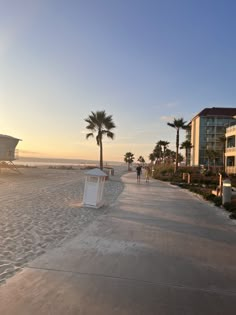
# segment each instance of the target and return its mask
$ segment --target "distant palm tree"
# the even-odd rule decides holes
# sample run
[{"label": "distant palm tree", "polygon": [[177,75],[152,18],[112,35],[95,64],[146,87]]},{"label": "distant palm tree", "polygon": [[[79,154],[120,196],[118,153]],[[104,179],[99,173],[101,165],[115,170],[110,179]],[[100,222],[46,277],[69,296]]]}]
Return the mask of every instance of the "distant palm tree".
[{"label": "distant palm tree", "polygon": [[208,149],[205,151],[205,155],[208,161],[207,163],[208,165],[208,171],[210,168],[210,162],[212,161],[214,165],[214,170],[216,166],[216,160],[219,156],[219,152],[215,151],[217,150],[212,149]]},{"label": "distant palm tree", "polygon": [[135,158],[133,153],[129,152],[127,152],[124,157],[124,161],[128,164],[128,170],[130,170],[130,167],[133,162]]},{"label": "distant palm tree", "polygon": [[185,149],[185,159],[186,167],[189,163],[189,159],[188,159],[190,151],[193,146],[189,140],[185,140],[187,141],[182,142],[180,149]]},{"label": "distant palm tree", "polygon": [[173,164],[174,159],[175,161],[176,156],[176,152],[169,149],[166,149],[165,155],[166,163],[171,164]]},{"label": "distant palm tree", "polygon": [[176,129],[176,150],[175,167],[175,171],[176,173],[178,169],[179,155],[179,133],[180,129],[186,129],[189,127],[186,125],[186,121],[183,120],[183,118],[177,119],[175,117],[173,123],[169,123],[168,121],[167,125]]},{"label": "distant palm tree", "polygon": [[162,148],[160,144],[158,143],[157,143],[153,150],[153,154],[155,158],[156,162],[155,160],[155,164],[158,164],[159,160],[160,161],[162,157]]},{"label": "distant palm tree", "polygon": [[102,140],[105,135],[109,138],[113,139],[114,138],[114,134],[111,130],[115,128],[116,127],[112,119],[112,115],[107,116],[105,110],[102,111],[92,112],[91,113],[85,120],[88,124],[86,128],[87,129],[91,131],[90,133],[86,134],[86,140],[90,137],[94,137],[94,134],[96,134],[96,142],[100,149],[100,168],[102,171],[103,167],[103,144]]},{"label": "distant palm tree", "polygon": [[137,161],[143,164],[145,163],[145,159],[141,156],[140,155]]},{"label": "distant palm tree", "polygon": [[149,156],[149,160],[153,163],[155,161],[155,157],[154,153],[150,153]]},{"label": "distant palm tree", "polygon": [[161,146],[161,149],[163,146],[162,154],[162,158],[164,164],[165,162],[166,150],[167,150],[169,143],[170,142],[166,141],[160,140],[157,144]]}]

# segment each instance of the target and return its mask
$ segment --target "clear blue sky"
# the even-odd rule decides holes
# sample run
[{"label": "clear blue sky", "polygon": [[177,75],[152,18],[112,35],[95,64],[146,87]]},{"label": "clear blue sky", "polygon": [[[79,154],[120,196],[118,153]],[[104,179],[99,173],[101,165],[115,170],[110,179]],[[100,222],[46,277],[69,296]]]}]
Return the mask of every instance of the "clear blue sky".
[{"label": "clear blue sky", "polygon": [[[167,126],[167,122],[172,122],[174,118],[183,118],[188,121],[205,107],[236,107],[236,21],[235,17],[236,1],[231,0],[29,0],[0,0],[0,109],[0,133],[18,137],[24,140],[17,146],[22,155],[98,159],[98,149],[94,139],[85,140],[86,126],[84,120],[92,111],[103,110],[112,115],[117,127],[115,131],[115,140],[104,140],[104,160],[122,161],[125,153],[131,151],[137,159],[141,154],[146,160],[159,140],[170,141],[170,149],[175,149],[175,130]],[[185,132],[181,132],[182,142]]]}]

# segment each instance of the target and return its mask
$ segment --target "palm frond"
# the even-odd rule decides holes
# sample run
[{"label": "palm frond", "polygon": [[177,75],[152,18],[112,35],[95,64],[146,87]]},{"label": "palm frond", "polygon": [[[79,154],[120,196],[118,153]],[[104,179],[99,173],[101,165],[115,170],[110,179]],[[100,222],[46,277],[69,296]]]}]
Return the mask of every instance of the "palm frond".
[{"label": "palm frond", "polygon": [[113,139],[114,139],[114,133],[109,131],[107,133],[107,137]]},{"label": "palm frond", "polygon": [[86,134],[86,139],[88,139],[90,137],[94,137],[94,134],[93,133],[90,133]]}]

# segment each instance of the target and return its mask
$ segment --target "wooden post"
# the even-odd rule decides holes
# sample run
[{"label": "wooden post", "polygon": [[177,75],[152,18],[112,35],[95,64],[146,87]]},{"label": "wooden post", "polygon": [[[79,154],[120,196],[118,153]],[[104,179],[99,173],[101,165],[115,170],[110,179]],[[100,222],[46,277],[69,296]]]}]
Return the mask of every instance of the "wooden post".
[{"label": "wooden post", "polygon": [[222,175],[223,174],[219,173],[219,189],[220,187],[219,195],[222,196],[222,190],[223,192],[222,185]]},{"label": "wooden post", "polygon": [[191,182],[191,176],[189,172],[188,174],[187,183],[190,184]]}]

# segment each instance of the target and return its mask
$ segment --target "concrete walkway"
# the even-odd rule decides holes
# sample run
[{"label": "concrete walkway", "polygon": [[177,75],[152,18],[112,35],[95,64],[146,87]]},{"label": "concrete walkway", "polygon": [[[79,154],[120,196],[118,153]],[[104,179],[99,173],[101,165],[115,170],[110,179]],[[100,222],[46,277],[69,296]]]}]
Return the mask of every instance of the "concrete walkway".
[{"label": "concrete walkway", "polygon": [[140,185],[136,183],[135,172],[124,175],[125,189],[114,205],[110,207],[109,214],[101,216],[73,240],[33,261],[21,272],[17,274],[0,287],[0,315],[79,315],[142,315],[212,315],[232,315],[236,313],[236,224],[229,219],[224,212],[186,191],[162,182],[152,180],[148,184],[143,180]]}]

